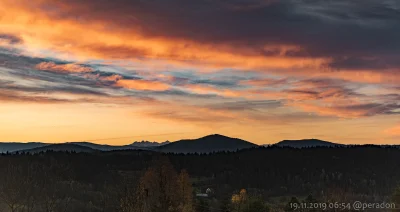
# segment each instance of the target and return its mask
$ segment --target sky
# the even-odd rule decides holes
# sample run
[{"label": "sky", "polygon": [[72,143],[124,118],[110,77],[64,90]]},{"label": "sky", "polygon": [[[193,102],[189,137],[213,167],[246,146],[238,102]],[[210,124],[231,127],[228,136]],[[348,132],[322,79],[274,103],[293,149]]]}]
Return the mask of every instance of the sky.
[{"label": "sky", "polygon": [[91,1],[69,0],[0,0],[0,142],[51,142],[90,141],[117,145],[131,143],[137,140],[172,141],[184,138],[194,138],[216,133],[244,139],[259,144],[273,143],[286,139],[316,138],[346,144],[400,144],[400,1],[394,0],[195,0],[103,0]]}]

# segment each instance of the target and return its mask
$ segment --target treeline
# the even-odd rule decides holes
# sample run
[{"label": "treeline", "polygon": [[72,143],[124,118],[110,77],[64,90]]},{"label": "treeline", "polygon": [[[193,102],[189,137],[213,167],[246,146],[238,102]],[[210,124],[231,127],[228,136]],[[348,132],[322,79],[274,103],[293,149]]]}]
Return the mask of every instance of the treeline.
[{"label": "treeline", "polygon": [[[4,154],[0,156],[0,212],[87,212],[233,212],[291,211],[288,205],[291,201],[337,202],[364,201],[400,201],[400,189],[396,189],[400,176],[400,150],[395,148],[384,148],[373,146],[362,146],[364,147],[295,149],[273,147],[245,150],[234,153],[194,154],[187,155],[177,154],[162,154],[144,151],[123,151],[90,153],[72,153],[50,152],[33,155],[25,154]],[[197,197],[198,193],[207,193],[207,197]]]}]

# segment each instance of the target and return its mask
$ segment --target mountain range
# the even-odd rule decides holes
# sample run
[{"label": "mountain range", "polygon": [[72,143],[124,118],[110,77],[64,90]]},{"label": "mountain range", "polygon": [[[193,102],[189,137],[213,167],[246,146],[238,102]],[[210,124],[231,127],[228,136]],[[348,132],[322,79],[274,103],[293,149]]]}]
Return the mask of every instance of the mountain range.
[{"label": "mountain range", "polygon": [[[87,142],[73,142],[57,144],[41,143],[0,143],[0,153],[8,153],[22,152],[35,153],[49,151],[90,152],[124,150],[145,150],[169,153],[208,153],[225,151],[230,152],[246,149],[260,147],[259,145],[237,138],[233,138],[218,134],[214,134],[196,139],[186,139],[173,142],[166,141],[161,143],[146,141],[135,142],[131,144],[118,146],[98,144]],[[346,145],[315,139],[303,139],[301,140],[284,140],[274,144],[262,145],[263,146],[272,146],[283,147],[300,148],[323,147],[335,147],[346,146]]]},{"label": "mountain range", "polygon": [[232,138],[217,134],[209,135],[201,138],[195,139],[180,140],[166,145],[161,146],[157,148],[160,152],[173,153],[205,153],[226,151],[230,152],[254,147],[258,147],[258,145],[236,138]]},{"label": "mountain range", "polygon": [[98,151],[102,151],[100,150],[99,150],[84,146],[78,144],[68,143],[63,143],[59,144],[52,144],[48,145],[20,151],[20,152],[35,153],[45,152],[49,151],[62,152],[81,152],[92,153]]},{"label": "mountain range", "polygon": [[343,144],[333,143],[334,142],[325,141],[317,139],[303,139],[301,140],[284,140],[279,142],[275,144],[276,146],[285,147],[299,148],[318,147],[331,147],[344,146]]}]

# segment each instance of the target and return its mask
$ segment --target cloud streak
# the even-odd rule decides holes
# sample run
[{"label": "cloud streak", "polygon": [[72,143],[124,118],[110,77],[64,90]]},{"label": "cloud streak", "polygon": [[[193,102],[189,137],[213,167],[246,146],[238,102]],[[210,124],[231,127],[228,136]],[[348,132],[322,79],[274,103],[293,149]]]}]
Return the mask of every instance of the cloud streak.
[{"label": "cloud streak", "polygon": [[123,80],[117,80],[115,86],[116,86],[128,89],[143,90],[162,91],[168,90],[170,87],[169,85],[159,82],[154,81],[138,80],[127,80],[121,79]]},{"label": "cloud streak", "polygon": [[44,71],[58,72],[61,73],[80,73],[93,72],[93,69],[89,67],[87,67],[77,64],[57,64],[53,62],[43,62],[36,65],[36,69]]}]

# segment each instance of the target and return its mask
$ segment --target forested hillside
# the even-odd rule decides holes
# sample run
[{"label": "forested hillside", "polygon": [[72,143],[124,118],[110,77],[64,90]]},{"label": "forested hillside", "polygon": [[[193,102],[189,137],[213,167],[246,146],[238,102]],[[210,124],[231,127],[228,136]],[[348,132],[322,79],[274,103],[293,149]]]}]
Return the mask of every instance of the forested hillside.
[{"label": "forested hillside", "polygon": [[396,198],[396,188],[400,179],[400,150],[396,148],[372,146],[356,146],[331,148],[323,147],[302,149],[275,147],[249,149],[233,153],[195,154],[164,154],[139,150],[84,153],[49,152],[32,155],[27,153],[17,154],[4,154],[0,156],[0,212],[79,211],[162,212],[168,211],[185,212],[221,211],[230,212],[289,211],[288,204],[292,201],[307,201],[322,202],[333,201],[346,202],[358,200],[369,201],[389,201]]}]

